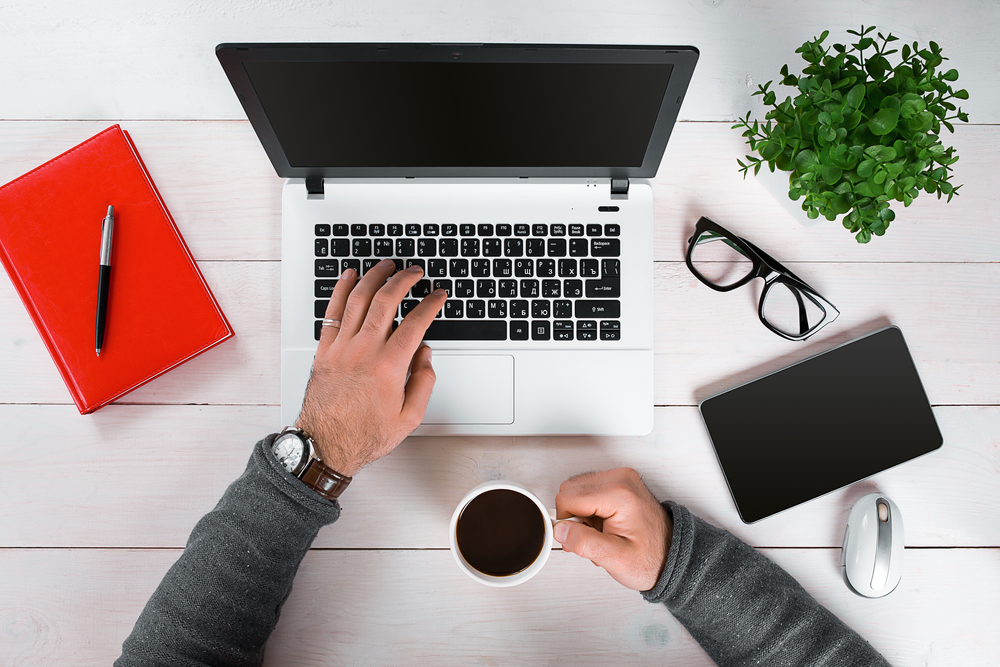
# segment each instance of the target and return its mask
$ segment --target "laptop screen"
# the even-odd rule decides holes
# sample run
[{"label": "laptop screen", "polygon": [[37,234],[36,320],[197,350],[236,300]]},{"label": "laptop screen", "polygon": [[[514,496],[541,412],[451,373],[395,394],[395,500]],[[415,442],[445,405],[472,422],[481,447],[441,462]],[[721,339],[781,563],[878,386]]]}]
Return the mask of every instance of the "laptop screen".
[{"label": "laptop screen", "polygon": [[674,65],[666,63],[325,62],[243,62],[249,79],[291,167],[641,167]]}]

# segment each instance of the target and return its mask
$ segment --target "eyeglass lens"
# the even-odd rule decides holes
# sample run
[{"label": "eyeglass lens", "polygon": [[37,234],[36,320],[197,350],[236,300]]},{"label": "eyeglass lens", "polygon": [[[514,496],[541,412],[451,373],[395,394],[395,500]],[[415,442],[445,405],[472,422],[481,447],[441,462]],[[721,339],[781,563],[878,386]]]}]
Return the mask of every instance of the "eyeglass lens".
[{"label": "eyeglass lens", "polygon": [[817,301],[808,293],[781,282],[776,281],[770,284],[765,292],[761,309],[761,317],[777,330],[792,336],[802,335],[818,326],[825,319],[826,314]]},{"label": "eyeglass lens", "polygon": [[721,287],[726,287],[742,280],[753,270],[753,263],[734,242],[714,231],[702,231],[695,241],[691,251],[691,263],[700,276],[712,284]]}]

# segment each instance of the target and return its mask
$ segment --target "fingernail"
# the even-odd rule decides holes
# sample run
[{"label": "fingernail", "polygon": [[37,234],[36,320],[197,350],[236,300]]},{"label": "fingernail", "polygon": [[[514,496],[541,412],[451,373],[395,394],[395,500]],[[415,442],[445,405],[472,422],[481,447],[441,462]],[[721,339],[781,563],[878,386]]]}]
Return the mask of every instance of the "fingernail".
[{"label": "fingernail", "polygon": [[446,295],[446,291],[441,288],[437,288],[439,289],[434,290],[433,294],[437,296],[441,296]]},{"label": "fingernail", "polygon": [[426,355],[427,361],[430,362],[432,358],[433,352],[431,347],[427,346],[425,346],[426,350],[427,350]]},{"label": "fingernail", "polygon": [[394,264],[394,262],[390,259],[385,259],[380,262],[379,261],[379,266],[383,267],[387,267]]},{"label": "fingernail", "polygon": [[569,529],[568,523],[564,521],[556,523],[553,533],[554,537],[560,544],[564,543],[568,535]]},{"label": "fingernail", "polygon": [[420,273],[424,270],[418,265],[415,264],[410,266],[407,270],[411,272],[418,273]]}]

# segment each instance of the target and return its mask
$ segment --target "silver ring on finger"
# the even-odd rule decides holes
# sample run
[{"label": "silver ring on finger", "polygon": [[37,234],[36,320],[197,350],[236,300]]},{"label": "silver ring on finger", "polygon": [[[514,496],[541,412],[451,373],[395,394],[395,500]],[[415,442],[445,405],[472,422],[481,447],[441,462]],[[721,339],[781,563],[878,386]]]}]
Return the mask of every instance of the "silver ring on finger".
[{"label": "silver ring on finger", "polygon": [[333,327],[339,329],[341,326],[341,320],[336,319],[324,318],[322,322],[322,327]]}]

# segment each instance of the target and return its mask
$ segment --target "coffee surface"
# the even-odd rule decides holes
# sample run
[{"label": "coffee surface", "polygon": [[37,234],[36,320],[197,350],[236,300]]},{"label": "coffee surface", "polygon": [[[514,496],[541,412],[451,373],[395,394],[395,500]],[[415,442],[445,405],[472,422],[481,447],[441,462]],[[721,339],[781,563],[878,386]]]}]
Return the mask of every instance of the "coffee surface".
[{"label": "coffee surface", "polygon": [[518,492],[506,489],[496,489],[485,492],[473,499],[464,509],[457,522],[456,535],[459,549],[468,564],[482,573],[493,576],[510,576],[522,571],[531,565],[543,550],[545,533],[545,520],[538,506],[529,498]]}]

